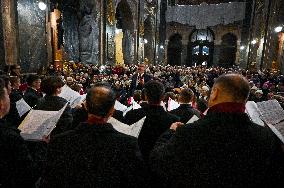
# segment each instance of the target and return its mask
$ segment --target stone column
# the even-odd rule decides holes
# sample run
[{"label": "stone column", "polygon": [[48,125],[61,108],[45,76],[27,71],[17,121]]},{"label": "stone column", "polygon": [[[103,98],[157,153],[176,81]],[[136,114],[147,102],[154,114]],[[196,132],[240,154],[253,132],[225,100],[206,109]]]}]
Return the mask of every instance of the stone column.
[{"label": "stone column", "polygon": [[6,65],[10,65],[19,63],[18,62],[18,52],[17,37],[15,12],[17,9],[16,10],[15,0],[1,0],[1,10],[2,18],[3,34],[5,53],[5,59]]}]

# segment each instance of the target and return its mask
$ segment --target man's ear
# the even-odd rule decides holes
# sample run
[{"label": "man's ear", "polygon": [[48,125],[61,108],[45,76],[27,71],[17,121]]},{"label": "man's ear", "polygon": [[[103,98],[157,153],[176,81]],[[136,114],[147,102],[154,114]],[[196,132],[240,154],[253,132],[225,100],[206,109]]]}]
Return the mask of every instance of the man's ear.
[{"label": "man's ear", "polygon": [[107,118],[111,117],[114,113],[115,112],[114,105],[110,110],[108,114],[107,113]]}]

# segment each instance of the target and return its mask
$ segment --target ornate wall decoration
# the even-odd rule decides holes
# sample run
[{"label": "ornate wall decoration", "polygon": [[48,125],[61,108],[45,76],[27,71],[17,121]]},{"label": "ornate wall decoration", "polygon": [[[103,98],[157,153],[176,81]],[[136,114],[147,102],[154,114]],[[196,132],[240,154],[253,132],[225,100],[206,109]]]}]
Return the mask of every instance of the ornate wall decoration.
[{"label": "ornate wall decoration", "polygon": [[112,0],[107,0],[107,18],[108,22],[110,25],[114,25],[115,23],[115,11]]},{"label": "ornate wall decoration", "polygon": [[144,23],[141,19],[139,29],[139,36],[142,37],[144,36],[144,30],[145,32]]}]

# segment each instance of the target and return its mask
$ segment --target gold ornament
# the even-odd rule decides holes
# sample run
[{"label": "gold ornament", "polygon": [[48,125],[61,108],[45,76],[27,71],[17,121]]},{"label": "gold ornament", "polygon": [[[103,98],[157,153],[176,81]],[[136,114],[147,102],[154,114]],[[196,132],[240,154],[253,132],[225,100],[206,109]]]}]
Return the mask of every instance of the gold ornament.
[{"label": "gold ornament", "polygon": [[107,0],[107,19],[110,25],[114,25],[115,21],[115,11],[114,9],[112,0]]}]

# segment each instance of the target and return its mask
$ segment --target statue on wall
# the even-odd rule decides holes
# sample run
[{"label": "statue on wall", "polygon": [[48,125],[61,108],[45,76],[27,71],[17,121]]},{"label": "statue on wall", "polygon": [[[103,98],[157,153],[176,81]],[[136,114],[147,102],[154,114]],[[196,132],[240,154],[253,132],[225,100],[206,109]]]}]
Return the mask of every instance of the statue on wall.
[{"label": "statue on wall", "polygon": [[80,0],[80,12],[79,18],[80,16],[79,27],[79,39],[80,57],[80,61],[85,64],[98,64],[99,58],[99,27],[97,19],[97,13],[96,8],[95,1],[91,0]]}]

